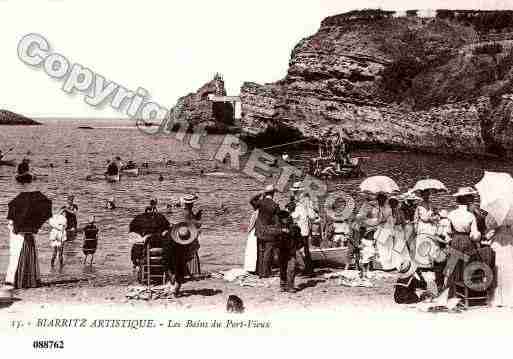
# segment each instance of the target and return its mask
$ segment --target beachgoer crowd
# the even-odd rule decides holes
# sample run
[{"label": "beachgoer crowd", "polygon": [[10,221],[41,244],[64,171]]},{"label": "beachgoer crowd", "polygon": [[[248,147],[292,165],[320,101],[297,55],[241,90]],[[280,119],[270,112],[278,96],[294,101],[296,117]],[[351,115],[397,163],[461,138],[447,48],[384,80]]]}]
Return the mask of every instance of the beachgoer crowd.
[{"label": "beachgoer crowd", "polygon": [[[254,210],[249,226],[244,261],[244,270],[264,278],[271,277],[278,266],[281,291],[289,293],[296,293],[295,275],[313,276],[319,260],[312,256],[327,249],[345,249],[340,259],[345,268],[353,267],[359,271],[362,278],[369,278],[371,270],[398,271],[394,300],[398,303],[416,303],[429,296],[435,297],[447,289],[451,298],[460,295],[459,287],[466,282],[466,270],[469,263],[481,263],[493,272],[494,280],[486,289],[492,294],[492,304],[513,306],[513,233],[509,225],[499,224],[474,202],[479,194],[473,187],[461,187],[453,196],[457,207],[449,211],[433,204],[432,197],[447,189],[440,183],[441,187],[423,186],[421,180],[410,190],[400,195],[398,189],[391,191],[375,191],[359,188],[363,203],[357,212],[350,215],[342,215],[334,203],[331,210],[335,215],[323,220],[320,206],[299,181],[291,185],[289,202],[282,209],[275,200],[276,189],[271,184],[248,201]],[[199,245],[202,211],[192,209],[198,198],[194,195],[185,195],[179,203],[166,205],[169,214],[176,206],[183,209],[183,221],[171,225],[158,208],[158,200],[152,199],[139,218],[140,223],[131,224],[129,239],[133,245],[130,256],[139,280],[149,282],[153,280],[152,263],[158,259],[164,283],[168,279],[174,295],[179,295],[181,286],[188,279],[201,275]],[[74,202],[74,195],[69,195],[66,203],[49,220],[49,242],[53,250],[51,268],[57,260],[61,269],[64,264],[63,249],[67,241],[73,240],[77,233],[84,233],[83,251],[85,264],[89,256],[91,266],[98,247],[99,228],[94,217],[90,217],[86,226],[79,228],[77,219],[78,207]],[[25,288],[40,285],[40,275],[35,244],[35,233],[17,233],[14,228],[12,218],[9,218],[10,243],[10,258],[5,281],[6,285],[15,288]],[[342,158],[347,151],[339,136],[333,139],[330,153],[339,156],[340,163],[349,159]],[[107,175],[116,176],[124,165],[118,157],[107,166]],[[115,199],[109,198],[105,205],[107,209],[116,210]],[[19,174],[28,172],[28,161],[23,161],[18,170]],[[223,214],[228,209],[221,203]],[[485,271],[480,280],[487,280]],[[423,290],[422,296],[418,295],[418,289]],[[472,279],[480,277],[474,272]]]}]

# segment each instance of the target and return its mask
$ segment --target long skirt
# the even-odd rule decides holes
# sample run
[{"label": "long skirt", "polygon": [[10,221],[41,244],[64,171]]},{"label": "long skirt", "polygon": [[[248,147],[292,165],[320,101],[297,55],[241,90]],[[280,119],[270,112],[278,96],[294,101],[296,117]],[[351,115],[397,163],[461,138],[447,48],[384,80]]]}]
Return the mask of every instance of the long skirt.
[{"label": "long skirt", "polygon": [[9,264],[6,275],[5,282],[11,284],[17,289],[38,287],[40,284],[40,273],[34,234],[29,233],[23,234],[18,234],[10,233],[10,249]]},{"label": "long skirt", "polygon": [[198,251],[194,251],[194,252],[189,254],[186,265],[188,274],[192,277],[196,276],[201,274],[200,261],[198,253]]},{"label": "long skirt", "polygon": [[391,253],[391,264],[393,268],[397,268],[403,261],[411,259],[410,254],[407,243],[406,237],[407,233],[405,231],[402,226],[396,226],[394,229],[392,250]]},{"label": "long skirt", "polygon": [[258,258],[257,251],[258,253],[257,246],[257,240],[254,229],[249,232],[247,239],[245,251],[244,262],[244,270],[248,272],[255,272],[257,268],[257,256]]},{"label": "long skirt", "polygon": [[425,234],[421,233],[416,236],[415,241],[415,250],[413,254],[412,259],[415,261],[419,268],[426,269],[432,269],[434,264],[434,259],[438,257],[440,251],[440,247],[437,241],[435,240],[433,235]]},{"label": "long skirt", "polygon": [[192,277],[196,276],[201,274],[200,261],[199,257],[198,252],[200,245],[198,240],[196,240],[187,248],[186,255],[186,265],[188,274]]},{"label": "long skirt", "polygon": [[513,234],[507,231],[496,233],[494,244],[492,244],[492,248],[495,252],[496,276],[496,286],[493,293],[492,305],[498,306],[513,307]]},{"label": "long skirt", "polygon": [[390,270],[395,268],[393,260],[393,255],[394,237],[393,228],[379,228],[376,232],[375,236],[376,242],[376,246],[377,256],[376,260],[379,264],[379,267],[383,270]]},{"label": "long skirt", "polygon": [[489,266],[492,271],[495,266],[495,255],[492,248],[488,247],[481,247],[469,238],[469,234],[457,233],[452,235],[452,240],[450,244],[451,248],[449,252],[448,265],[447,265],[445,274],[448,278],[448,285],[450,288],[449,296],[454,296],[455,292],[455,283],[464,281],[464,272],[466,265],[476,262],[480,262]]}]

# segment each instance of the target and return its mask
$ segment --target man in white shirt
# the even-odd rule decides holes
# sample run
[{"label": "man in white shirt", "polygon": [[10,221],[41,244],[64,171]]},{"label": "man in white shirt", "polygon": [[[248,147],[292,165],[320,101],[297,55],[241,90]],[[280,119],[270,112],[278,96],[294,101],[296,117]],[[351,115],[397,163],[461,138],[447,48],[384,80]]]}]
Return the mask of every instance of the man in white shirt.
[{"label": "man in white shirt", "polygon": [[303,239],[305,256],[305,269],[304,274],[309,275],[313,274],[313,267],[310,254],[310,238],[311,222],[317,218],[318,216],[314,210],[314,206],[312,201],[307,193],[301,193],[301,188],[296,191],[298,192],[297,197],[298,199],[294,210],[291,215],[294,221],[299,227],[301,231],[301,235]]}]

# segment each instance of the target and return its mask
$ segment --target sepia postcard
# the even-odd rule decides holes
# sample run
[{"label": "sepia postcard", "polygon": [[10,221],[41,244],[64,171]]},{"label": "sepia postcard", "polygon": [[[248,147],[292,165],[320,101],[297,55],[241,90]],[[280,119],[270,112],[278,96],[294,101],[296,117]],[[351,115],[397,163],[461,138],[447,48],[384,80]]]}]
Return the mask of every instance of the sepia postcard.
[{"label": "sepia postcard", "polygon": [[513,332],[513,92],[513,2],[509,0],[377,0],[145,1],[0,0],[1,25],[0,156],[0,346],[7,357],[65,353],[78,357],[117,355],[257,356],[261,355],[374,357],[503,356]]}]

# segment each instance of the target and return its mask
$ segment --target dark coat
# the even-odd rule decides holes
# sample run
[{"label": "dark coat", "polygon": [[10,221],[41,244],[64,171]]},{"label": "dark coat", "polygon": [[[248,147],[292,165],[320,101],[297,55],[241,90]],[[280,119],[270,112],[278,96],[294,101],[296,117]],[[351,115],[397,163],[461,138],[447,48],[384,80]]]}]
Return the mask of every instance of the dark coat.
[{"label": "dark coat", "polygon": [[427,289],[427,284],[420,271],[416,272],[420,279],[421,280],[417,279],[415,275],[405,278],[398,278],[395,284],[394,299],[396,303],[401,304],[410,304],[419,302],[420,300],[416,293],[416,289]]},{"label": "dark coat", "polygon": [[277,203],[272,199],[268,197],[263,198],[259,195],[252,198],[250,202],[254,209],[259,211],[255,226],[255,234],[258,239],[265,242],[272,242],[279,241],[279,236],[281,232],[281,225],[279,225],[278,214],[280,209]]}]

